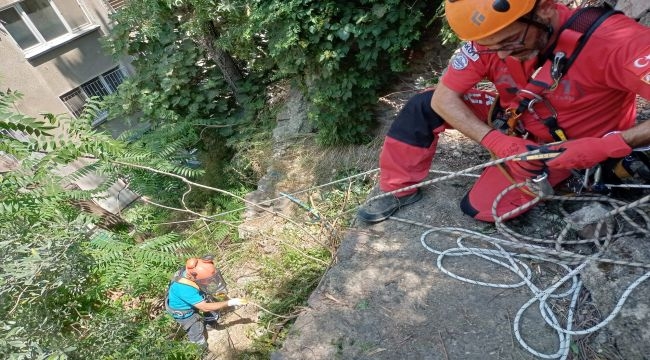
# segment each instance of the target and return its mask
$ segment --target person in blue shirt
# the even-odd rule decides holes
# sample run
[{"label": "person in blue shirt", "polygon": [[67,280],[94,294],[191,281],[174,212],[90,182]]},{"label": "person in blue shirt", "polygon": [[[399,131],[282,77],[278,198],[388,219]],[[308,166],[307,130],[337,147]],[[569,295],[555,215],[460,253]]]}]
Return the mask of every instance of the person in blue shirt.
[{"label": "person in blue shirt", "polygon": [[210,313],[219,311],[229,307],[245,305],[247,301],[240,298],[234,298],[223,301],[212,302],[213,297],[225,297],[226,285],[220,273],[215,267],[211,255],[203,258],[191,258],[187,260],[185,266],[175,273],[169,285],[165,302],[167,310],[177,323],[181,325],[186,332],[190,341],[199,345],[207,346],[207,335],[204,317],[198,312]]}]

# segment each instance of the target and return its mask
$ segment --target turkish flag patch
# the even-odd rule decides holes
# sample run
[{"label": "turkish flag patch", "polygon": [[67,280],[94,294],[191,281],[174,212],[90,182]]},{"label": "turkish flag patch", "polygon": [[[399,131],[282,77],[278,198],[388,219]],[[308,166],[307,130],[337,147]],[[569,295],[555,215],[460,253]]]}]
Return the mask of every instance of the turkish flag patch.
[{"label": "turkish flag patch", "polygon": [[650,45],[644,51],[640,52],[638,56],[635,57],[627,64],[626,69],[630,71],[634,74],[641,77],[645,81],[647,81],[647,76],[650,70]]}]

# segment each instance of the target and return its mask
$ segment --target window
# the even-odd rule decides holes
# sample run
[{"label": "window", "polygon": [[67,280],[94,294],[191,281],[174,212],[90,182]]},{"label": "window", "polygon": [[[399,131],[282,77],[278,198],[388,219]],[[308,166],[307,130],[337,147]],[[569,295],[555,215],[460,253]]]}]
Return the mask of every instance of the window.
[{"label": "window", "polygon": [[105,0],[105,2],[109,8],[110,9],[113,11],[116,11],[122,8],[125,4],[125,0]]},{"label": "window", "polygon": [[[88,99],[95,96],[101,99],[105,96],[116,92],[118,87],[124,80],[126,76],[120,68],[116,67],[87,82],[63,95],[60,98],[75,117],[80,116]],[[102,123],[107,117],[107,111],[101,111],[93,121],[92,125],[96,126]]]},{"label": "window", "polygon": [[85,12],[76,0],[24,0],[0,11],[0,23],[13,38],[28,58],[35,56],[95,29],[100,26],[91,24]]}]

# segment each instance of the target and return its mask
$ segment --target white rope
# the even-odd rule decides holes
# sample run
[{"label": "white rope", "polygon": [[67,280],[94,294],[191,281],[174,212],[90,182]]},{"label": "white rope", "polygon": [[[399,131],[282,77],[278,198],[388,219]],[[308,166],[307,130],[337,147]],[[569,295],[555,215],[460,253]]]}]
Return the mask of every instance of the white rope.
[{"label": "white rope", "polygon": [[[606,326],[619,314],[624,304],[634,289],[650,277],[650,264],[613,259],[601,258],[602,253],[613,239],[635,234],[649,234],[650,218],[646,212],[639,209],[650,201],[650,195],[629,203],[602,196],[587,196],[571,197],[550,195],[546,196],[540,195],[508,213],[498,216],[496,211],[498,203],[508,191],[520,191],[519,188],[527,186],[535,191],[529,184],[521,183],[512,185],[497,196],[492,209],[497,229],[506,239],[488,235],[467,229],[448,227],[435,227],[409,220],[393,217],[391,219],[429,228],[421,235],[420,242],[425,249],[437,255],[437,266],[441,272],[457,280],[480,286],[508,289],[526,286],[533,295],[518,311],[513,322],[513,331],[516,339],[525,350],[541,359],[568,359],[572,336],[590,334]],[[550,200],[587,202],[601,202],[613,208],[592,222],[596,224],[593,239],[567,239],[569,232],[576,225],[566,218],[564,227],[556,239],[548,239],[527,236],[516,232],[504,223],[504,219],[516,214],[525,212],[540,202]],[[608,316],[597,324],[587,329],[573,329],[573,320],[577,310],[579,296],[582,289],[582,283],[579,279],[580,274],[590,262],[599,262],[645,268],[646,272],[627,287]],[[447,257],[472,256],[500,266],[514,274],[520,281],[513,281],[505,283],[475,280],[452,272],[443,264]],[[555,331],[559,344],[557,350],[552,353],[546,353],[532,347],[523,337],[520,330],[523,316],[530,307],[537,302],[542,319]],[[544,289],[538,287],[533,281],[532,271],[526,260],[547,263],[560,268],[565,272],[563,277]],[[443,172],[446,176],[394,191],[393,193],[445,180],[455,176],[466,175],[471,171],[502,162],[504,158],[454,173]],[[456,236],[456,247],[437,249],[430,244],[429,236],[435,233],[442,233]],[[566,319],[563,325],[549,302],[565,298],[570,300],[570,304],[566,311]],[[565,250],[564,247],[578,244],[595,244],[598,253],[590,255],[578,254]],[[606,220],[618,215],[633,229],[614,233],[613,226]],[[481,242],[487,247],[468,246],[465,244],[469,239]],[[526,253],[506,250],[506,248],[523,249]],[[638,220],[634,220],[627,212],[634,212]],[[562,214],[567,218],[568,212],[561,206]],[[557,290],[566,287],[564,291]],[[554,245],[554,249],[548,245]],[[603,235],[601,229],[605,230]]]},{"label": "white rope", "polygon": [[[436,232],[450,233],[449,228],[431,228],[423,233],[420,240],[424,248],[433,253],[437,254],[437,266],[442,272],[455,279],[472,284],[497,288],[517,288],[523,286],[527,286],[533,295],[518,311],[513,322],[513,331],[516,339],[525,350],[539,358],[550,359],[566,359],[570,349],[571,335],[586,335],[596,331],[607,325],[621,310],[625,302],[633,290],[650,276],[650,270],[628,286],[612,311],[604,320],[588,329],[580,330],[572,330],[573,317],[576,311],[578,296],[582,288],[582,284],[577,277],[589,262],[584,262],[573,270],[567,265],[544,258],[533,255],[506,251],[494,237],[467,230],[465,235],[459,236],[456,241],[457,247],[439,251],[427,242],[427,237]],[[519,277],[522,281],[515,283],[495,283],[475,280],[453,273],[444,266],[445,258],[451,256],[469,256],[469,254],[501,266]],[[555,330],[559,343],[559,347],[555,353],[547,354],[535,349],[528,344],[521,334],[520,328],[523,315],[535,302],[539,302],[539,310],[546,323]],[[545,289],[541,289],[533,283],[530,267],[523,259],[547,262],[563,268],[566,272],[564,277]],[[568,309],[567,322],[563,328],[548,301],[550,299],[570,298],[571,304]],[[481,240],[495,247],[497,250],[465,246],[463,241],[470,236],[475,239]],[[570,280],[569,289],[560,293],[556,293],[558,289]],[[451,233],[457,233],[457,229],[452,229]],[[498,241],[503,242],[503,238]]]}]

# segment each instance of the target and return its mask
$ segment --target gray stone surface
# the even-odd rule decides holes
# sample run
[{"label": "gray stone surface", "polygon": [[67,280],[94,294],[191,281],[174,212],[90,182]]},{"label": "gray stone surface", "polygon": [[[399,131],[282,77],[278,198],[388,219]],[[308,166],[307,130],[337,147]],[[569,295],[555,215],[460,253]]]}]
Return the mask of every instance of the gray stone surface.
[{"label": "gray stone surface", "polygon": [[[511,289],[491,288],[459,281],[443,273],[436,265],[437,255],[426,250],[419,240],[425,228],[392,220],[373,225],[358,223],[347,234],[337,254],[337,262],[326,275],[320,286],[309,298],[309,308],[297,319],[281,349],[273,355],[273,360],[323,359],[538,359],[514,340],[513,325],[515,314],[534,294],[526,287]],[[573,337],[575,350],[574,359],[644,359],[650,352],[648,300],[649,296],[648,283],[644,283],[632,295],[617,318],[601,331],[575,345],[580,336]],[[397,212],[399,217],[439,227],[460,227],[484,233],[493,233],[495,228],[461,214],[458,203],[474,179],[462,177],[425,187],[423,200]],[[642,273],[640,269],[615,266],[592,265],[581,277],[587,289],[593,292],[595,311],[588,300],[578,312],[579,321],[597,322],[606,317],[627,285]],[[463,276],[487,282],[510,283],[518,281],[514,275],[505,269],[475,257],[445,258],[444,266]],[[537,350],[544,353],[554,353],[558,347],[557,335],[543,322],[536,303],[524,313],[522,331],[524,339]],[[433,169],[457,170],[468,167],[467,160],[481,158],[470,154],[481,149],[470,143],[459,146],[446,132],[441,140],[441,147]],[[650,262],[650,251],[646,241],[620,239],[604,257]],[[543,232],[551,236],[549,221],[558,221],[544,214],[550,210],[540,206],[517,222],[539,236]],[[533,282],[543,289],[565,274],[535,261],[528,261],[534,273]],[[442,249],[456,247],[456,236],[438,232],[426,242]],[[566,314],[567,300],[553,305],[560,319]],[[583,218],[604,213],[593,208]],[[486,247],[477,243],[472,246]]]},{"label": "gray stone surface", "polygon": [[[650,294],[650,281],[646,280],[633,291],[621,309],[620,313],[606,327],[607,334],[615,339],[616,346],[624,359],[650,359],[650,308],[649,304]],[[583,274],[582,279],[589,290],[600,312],[606,317],[614,310],[617,303],[627,287],[649,270],[636,267],[612,266],[595,263],[591,263]],[[619,239],[610,246],[603,256],[605,258],[614,258],[648,263],[650,259],[650,244],[648,239],[626,237]]]},{"label": "gray stone surface", "polygon": [[[310,297],[308,310],[298,318],[281,350],[272,355],[274,360],[310,359],[535,359],[515,342],[512,330],[514,315],[531,296],[527,288],[507,289],[490,288],[461,282],[442,273],[436,265],[437,255],[426,250],[419,240],[425,228],[390,220],[371,226],[359,223],[347,234],[337,254],[337,263],[326,275],[321,285]],[[423,200],[398,212],[398,216],[438,226],[459,226],[478,230],[485,229],[485,225],[461,214],[458,203],[473,180],[463,177],[425,188]],[[489,281],[510,283],[516,282],[513,274],[488,262],[475,258],[464,257],[444,262],[448,267],[467,277]],[[546,352],[554,352],[558,345],[556,335],[544,325],[539,315],[531,311],[522,330],[533,346]],[[471,145],[460,147],[442,145],[441,156],[449,156],[459,151],[463,153],[455,162],[462,168],[468,154],[481,149]],[[437,233],[430,241],[443,249],[455,247],[456,237]]]},{"label": "gray stone surface", "polygon": [[622,11],[627,15],[633,18],[637,19],[641,19],[643,24],[648,24],[647,19],[648,21],[647,15],[650,8],[650,3],[646,0],[618,0],[616,3],[615,9]]},{"label": "gray stone surface", "polygon": [[605,216],[612,210],[599,203],[591,203],[570,214],[567,220],[571,225],[572,229],[577,231],[581,238],[588,239],[605,236],[607,232],[607,228],[615,226],[613,218]]},{"label": "gray stone surface", "polygon": [[308,105],[300,91],[294,87],[291,87],[284,107],[277,117],[278,122],[273,132],[273,139],[277,142],[285,141],[290,138],[305,133],[310,133],[313,129],[307,118],[308,109]]}]

